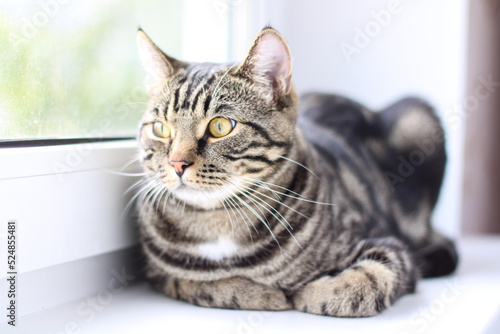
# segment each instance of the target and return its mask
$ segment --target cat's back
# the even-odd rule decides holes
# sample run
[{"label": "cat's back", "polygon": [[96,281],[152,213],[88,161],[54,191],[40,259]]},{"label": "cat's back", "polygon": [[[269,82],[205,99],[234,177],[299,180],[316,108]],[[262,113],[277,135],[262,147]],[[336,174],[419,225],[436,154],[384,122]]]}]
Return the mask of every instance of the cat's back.
[{"label": "cat's back", "polygon": [[311,121],[317,125],[337,130],[342,133],[347,134],[352,131],[357,132],[367,125],[365,117],[369,117],[370,111],[360,104],[346,97],[334,94],[320,93],[308,93],[300,96],[299,113],[299,126],[301,126],[301,122],[307,120]]},{"label": "cat's back", "polygon": [[371,135],[374,130],[371,124],[372,112],[360,104],[348,98],[334,94],[318,93],[310,93],[300,96],[298,125],[303,135],[312,145],[316,147],[322,156],[332,164],[334,164],[336,159],[349,160],[349,156],[355,156],[364,158],[368,158],[365,143],[365,139]]}]

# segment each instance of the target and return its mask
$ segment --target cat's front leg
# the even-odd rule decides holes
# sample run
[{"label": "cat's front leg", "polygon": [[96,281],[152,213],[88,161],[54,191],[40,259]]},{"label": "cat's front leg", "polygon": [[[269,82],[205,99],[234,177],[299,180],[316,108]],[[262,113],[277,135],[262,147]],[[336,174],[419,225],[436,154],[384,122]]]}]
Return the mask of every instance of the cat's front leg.
[{"label": "cat's front leg", "polygon": [[199,306],[232,309],[261,310],[287,310],[293,308],[292,304],[283,291],[263,284],[257,283],[245,278],[235,277],[214,281],[192,281],[175,278],[170,278],[165,281],[162,289],[165,294],[173,298],[183,300]]},{"label": "cat's front leg", "polygon": [[301,311],[317,314],[341,317],[365,317],[375,315],[389,306],[398,297],[406,293],[413,292],[416,280],[418,276],[412,258],[402,243],[394,238],[366,239],[358,245],[359,252],[352,264],[335,276],[326,275],[308,283],[293,296],[294,307]]}]

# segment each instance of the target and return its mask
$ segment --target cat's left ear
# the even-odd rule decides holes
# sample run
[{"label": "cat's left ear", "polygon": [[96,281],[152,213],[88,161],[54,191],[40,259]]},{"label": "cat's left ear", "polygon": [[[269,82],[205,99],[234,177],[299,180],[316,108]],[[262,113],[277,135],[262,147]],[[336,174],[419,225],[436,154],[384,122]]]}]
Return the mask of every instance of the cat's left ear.
[{"label": "cat's left ear", "polygon": [[148,74],[149,78],[146,83],[147,88],[150,92],[155,90],[163,82],[176,73],[180,69],[186,66],[186,63],[180,61],[167,55],[155,45],[151,39],[146,34],[140,27],[137,33],[137,43],[141,60],[145,69]]},{"label": "cat's left ear", "polygon": [[241,75],[249,79],[253,82],[264,86],[273,89],[275,96],[285,95],[291,92],[292,80],[291,76],[292,64],[292,60],[289,48],[283,37],[275,30],[271,28],[266,28],[260,32],[254,41],[245,60],[240,66],[237,72]]}]

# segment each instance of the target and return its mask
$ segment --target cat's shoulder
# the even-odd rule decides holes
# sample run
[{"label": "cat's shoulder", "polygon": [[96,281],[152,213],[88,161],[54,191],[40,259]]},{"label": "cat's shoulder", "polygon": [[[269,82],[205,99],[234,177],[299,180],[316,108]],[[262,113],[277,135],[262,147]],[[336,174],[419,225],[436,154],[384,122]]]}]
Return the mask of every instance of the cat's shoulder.
[{"label": "cat's shoulder", "polygon": [[318,92],[301,94],[299,106],[299,115],[318,121],[338,121],[343,120],[353,122],[360,121],[369,111],[362,105],[347,97],[335,94],[324,93]]},{"label": "cat's shoulder", "polygon": [[356,136],[367,133],[372,122],[373,114],[369,109],[351,99],[340,95],[324,93],[309,93],[301,96],[299,106],[299,120],[298,122],[300,127],[316,127],[324,129],[330,129],[344,136],[349,137]]}]

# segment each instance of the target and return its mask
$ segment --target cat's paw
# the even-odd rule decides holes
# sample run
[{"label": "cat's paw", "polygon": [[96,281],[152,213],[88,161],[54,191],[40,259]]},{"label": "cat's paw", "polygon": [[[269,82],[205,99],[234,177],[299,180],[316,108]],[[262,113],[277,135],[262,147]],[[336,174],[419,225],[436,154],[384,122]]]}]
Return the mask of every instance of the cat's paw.
[{"label": "cat's paw", "polygon": [[[177,293],[174,298],[182,299],[199,306],[232,309],[261,310],[286,310],[293,309],[292,303],[282,290],[258,283],[245,278],[237,277],[217,281],[205,282],[181,281],[180,279],[177,284]],[[169,295],[174,296],[174,294]]]},{"label": "cat's paw", "polygon": [[315,314],[342,317],[367,317],[376,315],[389,306],[391,300],[390,295],[395,277],[393,272],[383,265],[372,261],[362,261],[362,262],[342,272],[337,276],[324,276],[308,284],[293,297],[295,309],[302,311]]},{"label": "cat's paw", "polygon": [[243,309],[266,310],[289,310],[294,308],[291,301],[282,290],[259,284],[249,286],[247,284],[243,289],[244,292],[239,296]]}]

